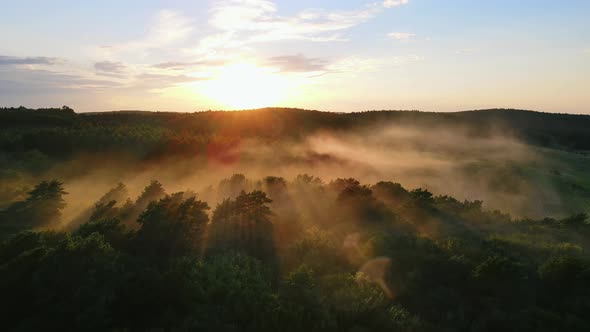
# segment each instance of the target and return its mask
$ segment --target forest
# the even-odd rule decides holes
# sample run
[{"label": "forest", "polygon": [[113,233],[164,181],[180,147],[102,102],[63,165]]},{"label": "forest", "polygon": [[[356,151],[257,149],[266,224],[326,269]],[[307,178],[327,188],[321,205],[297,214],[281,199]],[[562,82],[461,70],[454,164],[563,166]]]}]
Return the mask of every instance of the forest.
[{"label": "forest", "polygon": [[564,331],[590,331],[590,216],[590,116],[553,114],[514,110],[491,110],[450,113],[428,113],[413,111],[375,111],[347,114],[291,109],[266,109],[237,112],[170,113],[129,111],[79,114],[67,106],[55,109],[0,108],[0,286],[4,331],[62,330],[67,331]]}]

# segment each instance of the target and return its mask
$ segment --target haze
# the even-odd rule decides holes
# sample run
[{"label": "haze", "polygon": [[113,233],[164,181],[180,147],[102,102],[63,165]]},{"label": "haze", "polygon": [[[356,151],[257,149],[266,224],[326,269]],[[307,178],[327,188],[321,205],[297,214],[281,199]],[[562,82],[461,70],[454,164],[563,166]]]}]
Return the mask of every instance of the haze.
[{"label": "haze", "polygon": [[0,331],[122,331],[319,332],[590,332],[590,1],[506,0],[196,0],[0,1],[0,307],[3,315]]}]

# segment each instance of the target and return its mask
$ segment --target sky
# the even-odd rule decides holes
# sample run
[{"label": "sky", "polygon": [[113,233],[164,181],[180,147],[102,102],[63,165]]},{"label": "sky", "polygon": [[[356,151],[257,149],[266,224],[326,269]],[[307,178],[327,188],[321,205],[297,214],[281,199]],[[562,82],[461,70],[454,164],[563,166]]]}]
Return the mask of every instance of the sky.
[{"label": "sky", "polygon": [[550,112],[590,114],[590,0],[487,0],[203,0],[181,1],[132,0],[64,1],[0,0],[0,106],[50,107],[67,105],[80,112],[120,110],[185,111],[245,109],[271,106],[292,107],[340,112],[386,109],[405,109],[442,112],[492,108],[517,108]]}]

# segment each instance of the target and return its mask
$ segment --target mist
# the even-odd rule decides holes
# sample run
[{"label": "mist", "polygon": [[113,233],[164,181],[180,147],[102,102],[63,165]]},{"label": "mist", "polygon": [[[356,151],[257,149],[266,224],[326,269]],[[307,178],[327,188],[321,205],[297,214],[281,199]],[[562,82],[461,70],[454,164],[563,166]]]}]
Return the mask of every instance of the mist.
[{"label": "mist", "polygon": [[[244,139],[225,146],[212,146],[207,154],[181,157],[167,156],[160,160],[140,161],[116,155],[81,156],[57,165],[46,173],[28,180],[29,185],[42,178],[55,178],[63,180],[70,194],[66,196],[67,206],[64,212],[64,223],[92,206],[102,194],[119,182],[125,183],[133,199],[152,180],[159,180],[170,193],[189,190],[199,192],[209,187],[216,188],[221,180],[239,172],[256,181],[271,175],[293,181],[298,174],[312,174],[327,183],[338,178],[355,178],[365,184],[372,184],[382,181],[398,182],[408,189],[424,188],[438,195],[449,195],[461,200],[482,200],[487,209],[498,209],[518,217],[538,218],[549,214],[559,216],[569,212],[559,208],[560,197],[551,185],[533,178],[526,170],[544,164],[544,156],[542,151],[498,130],[484,135],[476,135],[467,128],[434,128],[382,125],[351,132],[319,131],[297,140],[287,139],[270,143],[256,139]],[[211,195],[209,204],[215,206],[222,197]]]},{"label": "mist", "polygon": [[[0,177],[0,236],[0,271],[8,282],[0,286],[12,305],[13,326],[36,314],[32,322],[46,322],[43,313],[52,312],[58,326],[68,318],[50,308],[32,308],[20,293],[30,289],[39,300],[55,290],[54,300],[67,299],[57,307],[90,309],[90,314],[79,317],[81,323],[98,316],[97,326],[135,327],[177,326],[224,330],[245,326],[250,330],[279,330],[288,325],[292,331],[310,330],[431,331],[432,326],[461,326],[461,330],[472,330],[472,322],[484,324],[486,332],[511,323],[488,313],[503,310],[517,313],[520,322],[527,322],[531,310],[551,311],[561,321],[561,313],[552,306],[557,298],[568,302],[586,286],[589,218],[580,208],[585,203],[583,183],[574,177],[585,170],[581,154],[537,144],[499,122],[486,121],[484,127],[449,121],[387,121],[356,115],[355,122],[340,122],[331,114],[270,111],[266,113],[204,114],[217,119],[203,125],[188,122],[194,116],[172,115],[166,123],[150,124],[164,115],[139,114],[101,115],[99,125],[84,118],[75,129],[29,130],[11,141],[26,147],[26,153],[16,153]],[[323,116],[325,122],[300,131],[294,119],[278,120],[271,116]],[[112,125],[110,116],[136,117],[134,126]],[[576,292],[563,292],[564,285],[575,285]],[[80,146],[65,144],[80,136]],[[65,135],[67,140],[51,141],[55,135]],[[100,308],[98,314],[87,303],[94,303]],[[585,307],[574,311],[582,317]]]}]

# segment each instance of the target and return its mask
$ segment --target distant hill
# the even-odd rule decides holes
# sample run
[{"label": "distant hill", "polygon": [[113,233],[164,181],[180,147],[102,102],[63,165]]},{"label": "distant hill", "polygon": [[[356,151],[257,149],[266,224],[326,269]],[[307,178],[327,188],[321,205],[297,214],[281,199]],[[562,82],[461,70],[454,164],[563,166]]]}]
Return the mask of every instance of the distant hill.
[{"label": "distant hill", "polygon": [[271,108],[243,111],[212,111],[189,113],[126,111],[86,113],[76,113],[68,107],[53,109],[27,109],[22,107],[0,109],[0,127],[4,131],[0,138],[0,150],[35,149],[46,152],[45,146],[52,142],[62,146],[63,150],[76,149],[71,140],[75,138],[77,145],[100,142],[103,149],[111,145],[131,144],[146,140],[170,140],[198,136],[202,139],[214,135],[276,139],[282,137],[296,137],[319,130],[348,131],[374,125],[410,125],[422,127],[426,130],[434,128],[460,128],[476,136],[487,135],[491,133],[513,135],[532,145],[569,150],[590,151],[590,115],[558,114],[509,109],[495,109],[445,113],[410,111],[371,111],[352,113],[334,113],[288,108]]},{"label": "distant hill", "polygon": [[[412,186],[425,186],[439,193],[449,193],[459,197],[483,199],[489,204],[518,215],[541,216],[587,211],[590,194],[590,116],[546,113],[518,110],[499,109],[444,113],[409,111],[370,111],[354,113],[336,113],[287,108],[270,108],[242,111],[211,111],[188,113],[129,111],[78,113],[67,107],[52,109],[34,109],[18,108],[0,109],[0,202],[22,196],[34,182],[55,176],[64,181],[98,171],[125,169],[131,174],[140,174],[151,167],[166,165],[163,169],[169,169],[178,163],[178,169],[169,173],[178,176],[206,169],[221,172],[230,168],[246,173],[262,168],[273,174],[281,170],[335,177],[338,169],[346,170],[347,177],[390,179]],[[9,192],[2,189],[11,187],[4,183],[24,183]],[[517,138],[526,144],[519,144],[512,138]]]}]

